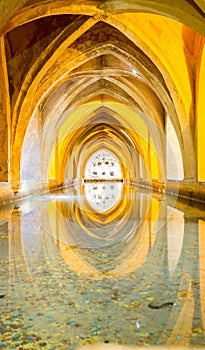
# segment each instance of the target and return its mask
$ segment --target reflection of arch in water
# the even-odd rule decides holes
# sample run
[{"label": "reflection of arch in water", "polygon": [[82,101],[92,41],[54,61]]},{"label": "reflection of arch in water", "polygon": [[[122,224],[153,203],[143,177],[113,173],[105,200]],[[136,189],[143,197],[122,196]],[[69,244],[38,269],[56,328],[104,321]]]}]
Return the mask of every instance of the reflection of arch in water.
[{"label": "reflection of arch in water", "polygon": [[[166,268],[168,264],[166,253],[167,247],[167,229],[166,225],[159,227],[161,228],[152,247],[141,266],[136,266],[139,250],[139,243],[136,242],[136,235],[129,243],[129,248],[135,250],[136,255],[132,254],[132,250],[128,257],[124,255],[125,266],[122,275],[119,270],[114,269],[106,274],[104,274],[86,262],[86,258],[77,247],[69,247],[63,250],[69,255],[70,262],[74,258],[73,264],[68,264],[72,269],[75,264],[78,268],[72,270],[83,276],[95,279],[108,278],[126,277],[126,274],[132,273],[130,280],[132,280],[132,274],[137,273],[138,278],[138,282],[135,286],[136,291],[143,291],[148,296],[147,292],[150,285],[152,289],[150,293],[153,297],[157,296],[163,303],[164,297],[172,301],[176,301],[176,305],[166,310],[166,331],[162,333],[162,343],[167,343],[171,345],[182,345],[185,340],[187,344],[196,344],[198,333],[192,333],[192,328],[197,327],[203,329],[201,315],[204,309],[204,303],[201,298],[201,305],[197,297],[199,293],[197,282],[200,276],[199,265],[193,263],[198,261],[198,243],[193,246],[193,242],[198,242],[198,231],[197,229],[198,221],[185,217],[185,232],[191,233],[184,235],[183,243],[179,260],[175,270],[176,275],[169,278],[167,274]],[[46,246],[44,250],[46,257],[50,257],[51,261],[47,266],[51,274],[59,267],[60,258],[56,245],[50,235],[50,242],[54,242],[51,248],[51,252],[47,251],[48,235],[43,229],[41,232],[41,244]],[[12,244],[11,259],[18,252],[23,256],[19,258],[24,260],[28,267],[32,268],[33,266],[28,256],[29,252],[25,249],[20,253],[19,250],[20,237],[17,233],[11,235],[11,246]],[[144,314],[144,320],[148,320],[155,327],[161,326],[161,319],[153,317],[153,312],[158,313],[146,307],[150,301],[145,299],[145,305],[141,304],[138,308],[137,313],[142,317],[145,306],[147,311]],[[15,273],[15,278],[18,277],[20,282],[22,279],[22,271],[17,269]],[[9,224],[11,231],[17,219],[14,216]],[[146,238],[145,234],[140,236],[140,241],[143,245]],[[198,323],[193,325],[194,315],[198,315],[197,317]],[[142,225],[140,230],[145,233],[146,227]],[[166,213],[166,202],[163,206],[163,212]],[[39,221],[40,227],[44,227],[44,222]],[[133,270],[129,266],[129,262],[134,265]],[[59,212],[56,212],[55,221],[59,216]],[[123,255],[120,255],[118,260],[123,260]],[[57,229],[62,230],[61,222]],[[156,265],[156,256],[158,256],[158,262]],[[56,210],[53,203],[50,205]],[[25,229],[26,227],[26,215],[25,217]],[[22,216],[18,220],[24,220]],[[151,215],[150,210],[147,215]],[[48,217],[44,217],[46,222]],[[187,251],[191,246],[191,251]],[[126,259],[128,263],[126,268]],[[38,280],[38,277],[33,277]],[[190,258],[192,263],[190,265]]]},{"label": "reflection of arch in water", "polygon": [[[86,218],[87,222],[85,222],[86,211],[76,206],[76,202],[71,210],[72,204],[67,202],[67,209],[63,203],[59,203],[58,209],[63,214],[58,224],[60,235],[58,245],[61,255],[68,265],[76,272],[91,278],[101,278],[105,277],[109,278],[123,276],[135,271],[144,264],[155,241],[156,235],[151,233],[149,221],[150,217],[156,215],[151,212],[151,198],[149,194],[145,194],[143,204],[142,197],[139,193],[135,191],[135,195],[129,205],[129,209],[125,207],[120,223],[115,219],[108,224],[103,225],[103,221],[95,223],[95,215]],[[89,259],[86,255],[88,251],[87,249],[89,246],[95,249],[96,255],[100,249],[100,252],[107,247],[122,243],[119,254],[114,262],[115,267],[105,272],[99,271],[96,267],[89,263]],[[74,216],[68,218],[67,214],[71,215],[71,211],[73,211]],[[80,248],[84,246],[84,250]],[[111,236],[108,235],[111,231]]]},{"label": "reflection of arch in water", "polygon": [[[172,220],[173,214],[171,212],[171,219],[167,222],[168,213],[166,209],[166,202],[163,201],[159,202],[156,198],[152,198],[152,203],[150,196],[137,192],[136,189],[129,190],[128,193],[123,195],[124,201],[119,209],[124,208],[120,214],[120,210],[114,210],[114,214],[118,213],[118,217],[112,215],[112,210],[110,211],[111,215],[104,214],[100,215],[98,213],[90,211],[90,208],[85,201],[75,202],[76,198],[79,198],[79,193],[83,194],[83,185],[73,191],[69,198],[75,198],[72,200],[61,202],[56,201],[49,205],[50,211],[49,221],[45,228],[47,231],[52,233],[52,236],[61,249],[61,253],[65,250],[62,256],[66,257],[67,253],[75,260],[84,259],[86,272],[86,250],[80,249],[89,247],[98,249],[100,247],[104,248],[119,242],[127,242],[124,247],[127,249],[120,251],[118,260],[116,263],[120,262],[119,266],[113,270],[116,275],[123,275],[142,266],[145,261],[139,253],[140,247],[140,243],[148,257],[151,248],[157,255],[161,248],[159,237],[156,230],[162,230],[166,228],[166,245],[168,260],[168,268],[171,274],[173,274],[178,264],[182,250],[184,229],[180,217],[184,218],[182,213],[179,218],[179,226],[176,228],[176,222]],[[29,255],[29,251],[25,239],[25,229],[23,229],[22,243],[23,243],[25,257],[28,264],[31,264]],[[176,246],[172,233],[173,229],[177,234],[176,240],[180,239],[181,244]],[[39,214],[36,208],[34,217],[40,220]],[[26,224],[26,216],[24,216],[22,229]],[[149,222],[149,228],[144,221]],[[145,249],[145,245],[147,248],[149,242],[149,249]],[[174,210],[169,207],[169,212]],[[132,192],[132,198],[128,197]],[[141,262],[137,262],[139,256]],[[80,270],[84,275],[84,269]],[[136,252],[136,260],[135,256],[134,249]],[[147,239],[147,245],[144,244]],[[129,267],[127,264],[129,258]],[[75,247],[74,251],[71,247]]]},{"label": "reflection of arch in water", "polygon": [[40,221],[40,216],[41,210],[38,206],[38,208],[35,208],[35,216],[34,216],[32,211],[30,211],[26,213],[22,216],[21,231],[21,236],[22,248],[25,258],[25,262],[28,267],[33,265],[37,265],[38,263],[40,252],[40,232],[41,232],[39,223]]},{"label": "reflection of arch in water", "polygon": [[[200,300],[198,299],[199,293],[199,286],[197,283],[203,275],[203,271],[199,270],[198,257],[199,253],[198,238],[200,238],[200,243],[204,243],[203,234],[205,231],[203,227],[200,227],[200,236],[197,229],[198,221],[185,217],[185,232],[190,233],[184,235],[181,253],[176,268],[176,275],[168,278],[166,266],[166,253],[167,245],[167,227],[160,225],[161,229],[152,245],[152,249],[148,251],[144,262],[138,267],[136,267],[136,260],[139,252],[139,242],[136,243],[136,235],[129,243],[129,248],[135,250],[136,255],[132,254],[132,250],[129,256],[125,256],[124,263],[127,264],[122,271],[114,269],[106,274],[96,270],[93,266],[89,265],[80,250],[75,247],[69,247],[65,250],[65,245],[60,247],[69,255],[69,259],[66,261],[71,268],[83,276],[95,279],[124,277],[131,272],[139,277],[137,285],[135,285],[136,291],[142,291],[147,293],[150,285],[152,287],[151,296],[156,296],[163,301],[167,296],[172,302],[176,300],[176,304],[165,311],[166,317],[166,326],[162,326],[161,318],[152,317],[153,312],[163,314],[163,309],[158,311],[151,310],[147,306],[150,301],[145,298],[144,303],[139,306],[137,313],[139,317],[143,316],[145,321],[149,320],[153,327],[161,327],[162,331],[160,338],[162,343],[167,343],[171,345],[182,345],[185,340],[187,344],[197,344],[200,334],[193,332],[193,329],[203,330],[203,312],[204,308],[203,289],[201,291]],[[16,233],[11,235],[11,258],[15,259],[19,258],[23,265],[24,261],[29,269],[33,267],[33,263],[29,257],[29,251],[24,246],[21,252],[19,243],[24,245],[24,240],[20,238],[19,231],[21,227],[15,224],[22,221],[21,212],[17,219],[14,213],[9,221],[10,231]],[[52,250],[48,255],[47,247],[48,239],[48,234],[42,228],[48,220],[48,216],[44,216],[43,221],[39,221],[39,229],[41,226],[41,244],[46,256],[50,258],[50,263],[46,264],[51,275],[59,269],[60,258],[57,247],[51,236],[49,236],[50,242],[53,241]],[[22,273],[21,269],[15,269],[15,276],[20,282],[25,283],[25,277]],[[142,225],[139,231],[145,233],[141,237],[142,248],[144,243],[146,227]],[[166,203],[162,202],[163,211],[157,216],[163,217],[162,213],[166,213]],[[200,258],[200,269],[204,268],[204,257]],[[50,207],[56,211],[55,203],[51,203]],[[59,222],[55,229],[61,230],[61,223]],[[129,265],[130,260],[134,266],[133,271]],[[156,264],[156,256],[158,256],[158,264]],[[151,210],[146,214],[151,216]],[[118,259],[122,261],[122,254]],[[204,226],[204,221],[199,225]],[[38,280],[37,276],[33,275],[34,278]],[[53,221],[57,220],[54,216]],[[186,249],[190,249],[188,253]],[[203,254],[203,250],[199,251]],[[39,289],[39,293],[43,292]],[[146,306],[146,314],[144,311]],[[197,315],[196,319],[193,315]]]},{"label": "reflection of arch in water", "polygon": [[122,185],[123,187],[122,183],[116,182],[102,182],[98,183],[86,183],[84,184],[85,192],[85,200],[87,200],[90,206],[95,210],[99,212],[104,212],[110,209],[115,205],[117,204],[121,197]]},{"label": "reflection of arch in water", "polygon": [[[99,224],[104,226],[104,230],[108,230],[108,225],[112,225],[114,222],[116,223],[128,221],[132,204],[134,200],[134,196],[138,196],[135,193],[134,187],[130,185],[130,186],[123,185],[121,188],[120,197],[118,201],[112,206],[108,210],[99,212],[99,210],[96,210],[86,198],[85,190],[86,186],[81,186],[77,188],[77,197],[76,195],[77,200],[75,208],[75,213],[71,216],[75,217],[76,215],[77,224],[85,229],[85,230],[93,227],[95,231]],[[105,182],[100,182],[100,184],[105,184]]]},{"label": "reflection of arch in water", "polygon": [[179,261],[183,244],[184,236],[184,213],[176,209],[168,207],[167,208],[167,216],[171,210],[171,214],[169,219],[167,223],[167,241],[168,259],[168,263],[169,267],[170,275],[173,275]]},{"label": "reflection of arch in water", "polygon": [[[175,270],[181,256],[182,244],[177,249],[170,240],[170,235],[168,236],[168,231],[167,220],[168,216],[166,202],[162,201],[160,202],[153,198],[151,199],[148,195],[144,194],[144,198],[137,191],[130,205],[130,210],[123,212],[123,217],[118,227],[118,221],[114,220],[109,222],[109,224],[103,225],[103,221],[95,223],[95,215],[89,212],[87,218],[85,207],[83,211],[75,205],[75,213],[78,215],[69,222],[63,217],[59,224],[62,235],[60,238],[59,247],[61,255],[65,260],[75,271],[92,278],[112,277],[113,276],[117,277],[125,275],[135,271],[140,267],[142,268],[151,252],[158,255],[160,251],[162,264],[167,254],[169,263],[167,269],[171,273]],[[127,241],[115,262],[116,264],[115,268],[104,273],[98,270],[90,264],[86,256],[86,241],[87,239],[92,248],[96,248],[96,254],[98,248],[103,249],[113,244],[121,242]],[[82,239],[85,249],[81,249],[78,238]],[[107,232],[113,232],[111,236],[106,236]],[[183,242],[183,230],[180,234]],[[183,229],[181,223],[179,228]],[[162,246],[165,250],[162,253]],[[169,231],[171,227],[169,222]],[[167,238],[169,240],[167,247]],[[74,245],[75,249],[71,249]]]},{"label": "reflection of arch in water", "polygon": [[140,226],[150,206],[150,196],[148,193],[145,206],[140,206],[140,193],[133,188],[135,187],[122,186],[122,191],[120,200],[115,205],[105,212],[100,212],[93,209],[85,198],[84,186],[80,186],[75,195],[76,200],[74,203],[70,202],[65,202],[59,203],[58,209],[64,217],[62,217],[61,241],[63,241],[69,244],[68,240],[73,241],[73,244],[77,245],[83,248],[95,248],[109,246],[117,242],[129,240],[131,236],[135,234],[136,229]]}]

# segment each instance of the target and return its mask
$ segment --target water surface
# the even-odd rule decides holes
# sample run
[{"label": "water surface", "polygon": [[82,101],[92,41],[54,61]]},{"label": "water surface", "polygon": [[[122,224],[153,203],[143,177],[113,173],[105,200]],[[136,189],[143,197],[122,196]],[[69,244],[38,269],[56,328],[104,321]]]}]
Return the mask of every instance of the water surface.
[{"label": "water surface", "polygon": [[1,208],[0,221],[0,332],[1,346],[10,349],[77,349],[79,345],[94,343],[106,343],[140,345],[201,346],[205,346],[205,213],[203,207],[191,206],[184,202],[176,201],[161,194],[156,194],[117,182],[102,182],[98,183],[88,183],[36,198],[29,199]]}]

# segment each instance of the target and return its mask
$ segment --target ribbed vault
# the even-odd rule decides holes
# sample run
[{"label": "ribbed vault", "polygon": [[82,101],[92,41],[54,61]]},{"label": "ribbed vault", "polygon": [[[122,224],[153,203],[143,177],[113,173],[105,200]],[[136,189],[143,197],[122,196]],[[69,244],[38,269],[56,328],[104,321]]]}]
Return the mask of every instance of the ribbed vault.
[{"label": "ribbed vault", "polygon": [[148,181],[155,180],[166,183],[169,164],[167,146],[172,149],[173,157],[176,156],[175,146],[170,138],[166,127],[171,124],[178,141],[183,164],[184,181],[196,183],[205,179],[205,170],[202,164],[202,155],[203,137],[197,126],[202,125],[203,101],[204,42],[204,10],[202,1],[153,1],[114,1],[43,1],[14,1],[10,8],[9,16],[5,10],[6,0],[0,9],[2,16],[1,39],[0,75],[2,81],[1,98],[2,121],[1,126],[1,152],[2,162],[0,174],[1,181],[9,181],[15,192],[23,180],[61,185],[65,182],[81,180],[86,162],[97,150],[104,149],[118,157],[123,170],[123,177],[129,181]]}]

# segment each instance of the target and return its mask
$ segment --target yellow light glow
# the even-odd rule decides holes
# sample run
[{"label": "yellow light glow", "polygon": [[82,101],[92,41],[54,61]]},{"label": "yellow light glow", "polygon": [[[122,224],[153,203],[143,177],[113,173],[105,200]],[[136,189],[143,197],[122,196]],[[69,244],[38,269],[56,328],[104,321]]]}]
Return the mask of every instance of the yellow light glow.
[{"label": "yellow light glow", "polygon": [[197,113],[198,119],[197,124],[198,150],[198,180],[203,182],[204,180],[205,182],[205,163],[204,159],[205,145],[205,139],[204,135],[205,125],[205,100],[204,96],[205,88],[205,78],[204,80],[205,74],[205,51],[203,48],[199,77],[198,94]]}]

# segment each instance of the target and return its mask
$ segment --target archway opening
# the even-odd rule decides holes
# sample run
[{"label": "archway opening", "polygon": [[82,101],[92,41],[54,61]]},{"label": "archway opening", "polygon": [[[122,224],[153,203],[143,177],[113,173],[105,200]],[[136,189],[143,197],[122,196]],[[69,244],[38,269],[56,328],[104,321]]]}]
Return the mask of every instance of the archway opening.
[{"label": "archway opening", "polygon": [[112,154],[104,150],[100,150],[96,152],[89,158],[87,163],[85,167],[84,177],[84,181],[122,181],[123,179],[120,163]]}]

